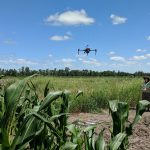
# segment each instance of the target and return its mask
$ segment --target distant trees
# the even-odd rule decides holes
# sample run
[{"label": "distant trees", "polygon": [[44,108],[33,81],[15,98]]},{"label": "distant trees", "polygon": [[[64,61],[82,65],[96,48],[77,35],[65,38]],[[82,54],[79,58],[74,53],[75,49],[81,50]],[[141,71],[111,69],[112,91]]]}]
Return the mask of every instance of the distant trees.
[{"label": "distant trees", "polygon": [[54,68],[53,70],[48,69],[44,70],[41,69],[37,70],[33,70],[28,67],[21,67],[21,68],[17,70],[15,69],[6,69],[0,68],[0,75],[11,76],[28,76],[36,73],[47,76],[93,76],[91,77],[96,76],[133,76],[131,77],[142,76],[146,75],[150,76],[150,73],[145,73],[141,71],[138,71],[132,74],[132,73],[125,72],[119,71],[115,72],[117,71],[100,71],[102,72],[98,71],[94,71],[85,69],[83,70],[70,70],[70,68],[68,67],[63,68],[65,69],[58,69]]}]

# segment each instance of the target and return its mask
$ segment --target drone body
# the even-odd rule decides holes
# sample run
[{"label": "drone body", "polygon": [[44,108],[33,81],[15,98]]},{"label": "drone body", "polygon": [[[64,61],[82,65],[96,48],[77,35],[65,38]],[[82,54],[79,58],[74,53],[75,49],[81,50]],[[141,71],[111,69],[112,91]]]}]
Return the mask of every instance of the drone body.
[{"label": "drone body", "polygon": [[88,47],[88,44],[85,49],[82,50],[78,49],[78,54],[79,56],[79,52],[82,51],[88,55],[91,51],[95,51],[95,56],[97,52],[97,50],[96,49],[92,49]]}]

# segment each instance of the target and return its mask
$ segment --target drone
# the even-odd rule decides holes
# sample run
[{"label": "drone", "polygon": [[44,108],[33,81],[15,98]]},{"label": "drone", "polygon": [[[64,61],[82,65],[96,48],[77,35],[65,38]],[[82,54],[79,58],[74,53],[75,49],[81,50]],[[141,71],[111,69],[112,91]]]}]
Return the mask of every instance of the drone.
[{"label": "drone", "polygon": [[80,51],[84,51],[84,54],[85,52],[88,56],[89,52],[94,51],[95,51],[95,56],[97,52],[97,49],[92,49],[88,47],[88,44],[85,49],[81,50],[82,49],[78,49],[78,56]]}]

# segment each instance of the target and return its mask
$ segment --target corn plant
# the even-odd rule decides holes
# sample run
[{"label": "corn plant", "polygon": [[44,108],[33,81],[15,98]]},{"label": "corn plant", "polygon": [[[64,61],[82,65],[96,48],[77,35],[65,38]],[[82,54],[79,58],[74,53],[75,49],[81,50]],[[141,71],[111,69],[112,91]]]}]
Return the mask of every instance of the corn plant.
[{"label": "corn plant", "polygon": [[113,122],[113,126],[111,134],[111,138],[109,142],[108,140],[108,144],[105,143],[103,134],[104,130],[103,128],[102,132],[101,130],[97,138],[95,138],[95,133],[94,128],[95,130],[96,126],[90,126],[84,129],[83,131],[75,126],[76,125],[70,125],[68,128],[69,130],[72,134],[71,142],[75,144],[76,144],[75,150],[82,150],[80,149],[89,150],[125,150],[128,148],[129,144],[128,138],[131,134],[132,135],[134,125],[139,122],[139,121],[142,117],[142,115],[145,111],[147,107],[150,103],[146,100],[141,100],[143,101],[139,101],[136,108],[136,114],[133,120],[133,122],[129,123],[128,119],[129,113],[129,106],[128,104],[124,102],[114,101],[109,101],[109,107],[111,114]]},{"label": "corn plant", "polygon": [[68,128],[68,129],[71,134],[67,136],[70,136],[69,144],[72,145],[72,150],[118,150],[118,149],[122,143],[126,135],[125,133],[121,133],[117,134],[114,138],[110,139],[109,144],[106,144],[104,138],[104,134],[103,136],[104,129],[100,131],[97,138],[96,139],[95,131],[96,125],[89,126],[83,129],[80,128],[72,124],[66,127]]},{"label": "corn plant", "polygon": [[[8,87],[1,97],[0,102],[0,142],[0,148],[3,150],[8,149],[12,150],[19,149],[24,149],[28,148],[33,149],[58,149],[63,146],[67,144],[67,127],[66,129],[67,124],[68,114],[67,114],[69,106],[69,91],[64,90],[66,91],[49,92],[48,83],[46,86],[44,92],[44,100],[39,100],[37,95],[36,88],[30,80],[33,77],[31,76],[15,83]],[[81,92],[79,91],[76,97],[80,95]],[[54,107],[57,106],[57,109]],[[59,101],[59,103],[56,102]]]},{"label": "corn plant", "polygon": [[113,122],[113,124],[112,137],[113,138],[119,134],[121,133],[124,134],[124,138],[119,148],[121,150],[126,150],[128,148],[129,144],[128,137],[133,134],[132,133],[134,125],[139,122],[139,121],[142,117],[142,115],[145,111],[147,107],[150,103],[146,100],[139,101],[136,107],[136,114],[134,118],[133,122],[130,123],[128,120],[129,114],[129,105],[125,102],[120,102],[116,100],[112,101],[109,101],[109,107],[111,114]]}]

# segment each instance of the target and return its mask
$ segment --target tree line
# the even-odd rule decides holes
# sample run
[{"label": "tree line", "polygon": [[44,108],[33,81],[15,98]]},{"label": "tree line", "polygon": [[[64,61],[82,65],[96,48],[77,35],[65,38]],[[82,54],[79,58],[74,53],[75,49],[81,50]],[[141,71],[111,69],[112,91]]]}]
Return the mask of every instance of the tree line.
[{"label": "tree line", "polygon": [[145,75],[150,76],[150,73],[145,73],[141,71],[138,71],[134,73],[131,73],[119,71],[96,71],[84,69],[85,70],[70,70],[70,68],[68,67],[63,68],[65,69],[57,69],[55,68],[51,70],[52,69],[43,69],[35,70],[31,69],[28,67],[22,67],[19,69],[4,69],[0,68],[0,75],[11,76],[27,76],[35,74],[40,74],[46,76],[133,76],[131,77],[139,76],[143,76]]}]

